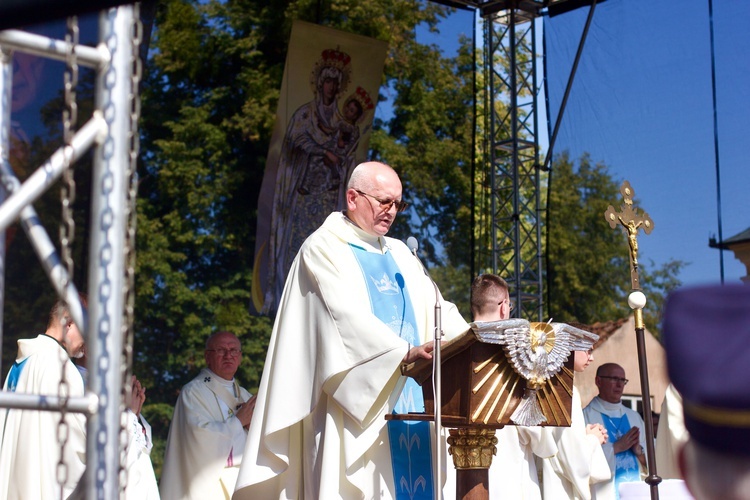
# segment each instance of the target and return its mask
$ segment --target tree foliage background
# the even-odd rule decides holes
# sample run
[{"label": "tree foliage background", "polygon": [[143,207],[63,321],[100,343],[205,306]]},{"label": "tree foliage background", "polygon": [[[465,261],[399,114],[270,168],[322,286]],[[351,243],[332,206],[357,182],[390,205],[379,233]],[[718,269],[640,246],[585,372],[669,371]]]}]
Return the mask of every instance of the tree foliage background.
[{"label": "tree foliage background", "polygon": [[251,392],[258,386],[271,326],[269,318],[251,316],[248,311],[256,224],[256,209],[275,113],[292,22],[298,18],[389,42],[383,85],[393,93],[393,118],[375,124],[370,154],[395,166],[403,177],[405,197],[413,203],[414,211],[395,226],[393,235],[404,238],[410,234],[425,236],[428,227],[444,236],[424,245],[433,264],[437,242],[454,260],[469,259],[468,241],[454,236],[469,222],[469,178],[465,163],[470,156],[471,119],[466,112],[472,101],[470,49],[465,46],[457,59],[443,57],[438,47],[417,44],[414,28],[421,22],[433,27],[448,10],[430,3],[400,0],[380,1],[211,1],[165,0],[158,4],[149,61],[146,66],[143,93],[143,152],[139,204],[137,266],[137,373],[150,390],[146,414],[154,420],[155,432],[166,433],[171,408],[181,386],[204,364],[202,350],[207,334],[220,328],[235,331],[243,340],[244,360],[238,377]]},{"label": "tree foliage background", "polygon": [[[631,313],[626,298],[630,291],[629,247],[623,231],[611,229],[605,220],[604,214],[610,204],[619,210],[623,202],[619,191],[623,180],[612,179],[605,164],[593,162],[587,154],[575,162],[566,154],[562,154],[554,161],[549,182],[549,216],[547,224],[547,267],[546,284],[548,293],[547,308],[556,321],[568,322],[575,321],[587,324],[626,317]],[[666,294],[680,284],[677,276],[684,263],[680,261],[671,261],[655,270],[653,260],[645,265],[641,258],[640,281],[648,300],[644,313],[644,320],[648,329],[658,335],[660,321],[659,316]],[[640,205],[636,197],[633,204],[636,208]]]},{"label": "tree foliage background", "polygon": [[[397,221],[390,235],[403,239],[412,234],[419,238],[422,253],[446,297],[456,302],[469,320],[469,311],[472,155],[475,60],[471,40],[461,39],[456,57],[444,55],[438,46],[417,43],[416,26],[434,30],[450,10],[425,0],[158,0],[142,85],[142,136],[139,175],[136,282],[135,372],[148,391],[144,413],[152,424],[156,443],[152,458],[158,474],[173,405],[181,387],[204,365],[203,346],[210,332],[230,330],[241,336],[244,359],[237,377],[253,393],[259,384],[273,320],[249,314],[257,202],[272,130],[292,21],[299,19],[387,41],[389,46],[380,98],[389,100],[393,114],[374,123],[370,157],[393,165],[400,174],[411,210]],[[602,216],[607,205],[619,201],[618,185],[605,169],[584,156],[578,165],[563,155],[553,166],[553,182],[549,197],[551,213],[547,222],[548,308],[558,321],[575,320],[586,322],[619,318],[630,312],[621,306],[627,287],[627,247],[624,236],[609,229]],[[53,296],[43,276],[32,270],[33,253],[18,240],[9,249],[3,366],[7,367],[15,354],[15,340],[42,331]],[[80,195],[76,264],[85,269],[75,275],[80,288],[85,286],[86,207],[89,200],[85,192]],[[651,291],[660,294],[675,285],[681,263],[673,263],[641,279]],[[44,214],[50,234],[56,234],[53,208]],[[660,299],[650,295],[650,318],[655,321]],[[49,151],[40,145],[35,156],[43,159]]]}]

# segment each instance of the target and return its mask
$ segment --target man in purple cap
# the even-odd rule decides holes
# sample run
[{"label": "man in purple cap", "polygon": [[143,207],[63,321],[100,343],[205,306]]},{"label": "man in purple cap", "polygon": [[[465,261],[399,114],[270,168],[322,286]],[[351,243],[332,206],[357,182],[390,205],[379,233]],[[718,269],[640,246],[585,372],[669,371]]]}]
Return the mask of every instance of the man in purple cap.
[{"label": "man in purple cap", "polygon": [[668,297],[664,311],[663,339],[666,351],[670,379],[682,396],[685,425],[690,436],[679,457],[680,467],[690,492],[698,499],[735,500],[750,499],[750,388],[750,366],[747,359],[750,354],[750,286],[732,285],[728,286],[705,286],[678,290]]}]

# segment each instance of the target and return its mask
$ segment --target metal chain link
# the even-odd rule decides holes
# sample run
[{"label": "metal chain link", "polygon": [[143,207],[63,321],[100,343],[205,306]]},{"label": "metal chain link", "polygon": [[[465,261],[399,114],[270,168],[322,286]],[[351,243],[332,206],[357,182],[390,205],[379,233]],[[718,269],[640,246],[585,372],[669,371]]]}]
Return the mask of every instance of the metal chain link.
[{"label": "metal chain link", "polygon": [[[72,246],[75,230],[72,207],[75,199],[75,183],[70,161],[73,155],[72,141],[77,121],[76,89],[78,82],[78,68],[76,50],[79,40],[79,29],[77,16],[67,18],[67,29],[65,37],[67,51],[66,56],[66,68],[64,76],[64,93],[65,107],[63,111],[63,137],[65,144],[64,149],[63,180],[61,191],[62,214],[60,228],[61,258],[67,269],[67,276],[62,278],[62,290],[66,289],[68,284],[73,278],[74,265],[72,255]],[[69,359],[66,352],[61,360],[61,377],[58,389],[58,395],[61,400],[61,413],[57,431],[57,438],[60,449],[60,455],[56,471],[56,478],[60,488],[60,498],[63,498],[64,485],[68,482],[69,471],[64,456],[70,430],[67,423],[67,405],[71,387],[66,377],[66,366]],[[67,332],[67,325],[63,323],[63,345]]]},{"label": "metal chain link", "polygon": [[[136,259],[135,244],[137,217],[137,209],[136,205],[138,184],[137,163],[140,147],[140,140],[138,124],[141,108],[139,87],[142,76],[142,63],[139,52],[142,39],[142,23],[140,19],[140,4],[136,3],[133,7],[133,22],[131,30],[131,48],[132,52],[129,101],[130,127],[128,136],[129,150],[129,158],[127,174],[128,184],[126,211],[127,224],[124,249],[125,275],[123,334],[125,341],[123,345],[123,401],[127,401],[131,391],[130,379],[132,374],[134,337],[135,273]],[[127,419],[124,419],[121,428],[121,447],[119,476],[120,480],[120,499],[124,498],[128,478],[127,463],[127,451],[128,438]]]}]

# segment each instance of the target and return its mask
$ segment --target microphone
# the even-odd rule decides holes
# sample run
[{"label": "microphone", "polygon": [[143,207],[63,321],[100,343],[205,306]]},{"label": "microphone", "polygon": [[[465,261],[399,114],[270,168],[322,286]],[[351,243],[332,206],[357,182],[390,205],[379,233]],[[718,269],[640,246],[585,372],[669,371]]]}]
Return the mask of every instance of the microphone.
[{"label": "microphone", "polygon": [[413,236],[409,236],[406,241],[406,244],[410,251],[416,256],[418,255],[416,253],[418,249],[418,243],[417,239]]},{"label": "microphone", "polygon": [[[440,296],[438,287],[434,280],[431,277],[426,267],[422,261],[417,254],[418,244],[418,240],[413,236],[409,236],[406,241],[406,245],[417,260],[422,268],[424,273],[430,280],[434,288],[436,296],[436,309],[440,310]],[[440,325],[439,321],[435,323],[437,327]]]},{"label": "microphone", "polygon": [[425,275],[429,278],[433,285],[435,289],[436,293],[436,299],[439,303],[439,298],[438,291],[436,283],[432,279],[426,267],[419,257],[417,253],[418,247],[418,240],[413,236],[409,236],[406,241],[406,245],[417,260],[422,268]]}]

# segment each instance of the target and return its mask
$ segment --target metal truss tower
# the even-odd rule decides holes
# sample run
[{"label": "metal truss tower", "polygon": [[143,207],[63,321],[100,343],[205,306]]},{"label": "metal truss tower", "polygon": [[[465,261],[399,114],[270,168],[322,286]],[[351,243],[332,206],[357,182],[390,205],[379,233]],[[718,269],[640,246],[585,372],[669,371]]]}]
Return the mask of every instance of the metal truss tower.
[{"label": "metal truss tower", "polygon": [[539,87],[537,76],[536,19],[540,5],[529,5],[537,2],[506,2],[505,8],[492,12],[485,7],[483,14],[484,24],[484,38],[485,112],[486,118],[485,164],[489,174],[490,210],[489,232],[491,253],[484,258],[493,271],[507,279],[516,307],[515,316],[541,320],[543,316],[543,292],[540,182],[537,99]]},{"label": "metal truss tower", "polygon": [[507,279],[516,309],[513,316],[536,320],[543,319],[543,271],[541,179],[538,111],[539,82],[537,68],[538,51],[536,42],[537,26],[536,19],[550,6],[567,0],[436,0],[440,3],[459,8],[473,8],[479,12],[484,22],[484,58],[483,62],[484,132],[482,168],[474,177],[475,188],[474,269],[478,272],[493,272]]},{"label": "metal truss tower", "polygon": [[[544,304],[542,227],[541,216],[543,212],[541,194],[543,172],[549,169],[549,158],[540,164],[538,101],[541,89],[536,62],[542,55],[536,46],[538,18],[554,10],[559,13],[597,2],[590,0],[431,0],[437,3],[479,12],[484,22],[484,44],[483,77],[484,113],[481,170],[474,173],[473,208],[475,222],[472,235],[473,260],[472,271],[497,273],[507,280],[516,308],[513,316],[541,320],[545,315]],[[553,146],[557,125],[549,143]],[[564,102],[557,120],[564,109]]]}]

